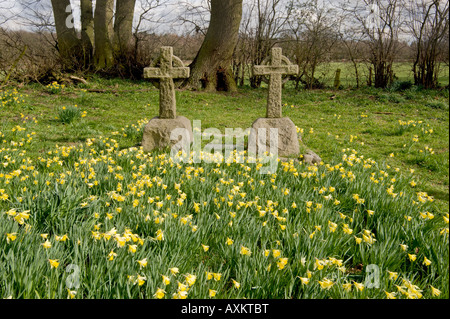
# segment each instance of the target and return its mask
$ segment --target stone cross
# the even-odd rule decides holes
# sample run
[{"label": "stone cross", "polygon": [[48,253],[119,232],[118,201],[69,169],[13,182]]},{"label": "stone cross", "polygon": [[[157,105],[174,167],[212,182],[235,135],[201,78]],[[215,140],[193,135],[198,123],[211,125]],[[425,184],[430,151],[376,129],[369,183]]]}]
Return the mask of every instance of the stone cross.
[{"label": "stone cross", "polygon": [[289,75],[294,74],[298,74],[298,65],[293,65],[286,57],[282,55],[282,48],[272,48],[269,65],[262,65],[254,66],[254,75],[269,75],[270,77],[268,94],[267,111],[266,118],[282,118],[282,75],[287,74]]},{"label": "stone cross", "polygon": [[161,119],[174,119],[177,117],[176,112],[176,104],[174,79],[188,78],[190,74],[190,69],[184,66],[181,60],[175,56],[173,56],[173,47],[162,47],[160,55],[158,59],[160,66],[159,68],[154,67],[144,68],[144,78],[153,79],[159,79],[160,102],[159,117]]}]

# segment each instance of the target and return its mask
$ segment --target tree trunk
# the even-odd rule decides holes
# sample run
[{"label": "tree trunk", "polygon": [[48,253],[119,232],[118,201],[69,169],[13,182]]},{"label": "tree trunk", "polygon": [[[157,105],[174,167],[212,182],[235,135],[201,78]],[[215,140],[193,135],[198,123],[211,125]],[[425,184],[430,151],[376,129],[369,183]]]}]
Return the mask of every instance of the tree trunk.
[{"label": "tree trunk", "polygon": [[91,64],[93,54],[94,34],[94,26],[93,7],[92,0],[81,0],[80,4],[81,8],[81,42],[83,47],[84,61],[85,68],[89,68]]},{"label": "tree trunk", "polygon": [[95,10],[94,17],[95,39],[95,43],[94,64],[97,69],[106,69],[110,68],[113,64],[113,53],[111,39],[113,19],[114,4],[114,0],[97,0]]},{"label": "tree trunk", "polygon": [[185,82],[185,87],[198,89],[200,87],[210,91],[236,91],[237,87],[231,70],[232,60],[232,56],[238,40],[238,35],[242,14],[242,4],[243,0],[211,0],[211,17],[209,27],[203,43],[196,57],[191,65],[191,77]]},{"label": "tree trunk", "polygon": [[131,41],[133,38],[132,29],[134,14],[136,0],[117,0],[116,9],[116,13],[114,25],[114,41],[113,39],[114,54],[116,58],[119,62],[128,57],[130,52],[131,47]]},{"label": "tree trunk", "polygon": [[58,43],[58,50],[64,65],[70,69],[74,67],[78,62],[77,55],[79,51],[80,41],[77,36],[73,23],[72,9],[71,8],[70,0],[51,0],[54,17]]}]

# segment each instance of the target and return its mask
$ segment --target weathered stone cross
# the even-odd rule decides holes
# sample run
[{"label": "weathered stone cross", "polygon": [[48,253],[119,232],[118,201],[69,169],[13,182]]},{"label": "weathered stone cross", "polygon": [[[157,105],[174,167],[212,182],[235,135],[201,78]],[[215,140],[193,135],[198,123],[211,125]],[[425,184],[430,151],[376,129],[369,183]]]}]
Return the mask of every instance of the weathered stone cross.
[{"label": "weathered stone cross", "polygon": [[266,118],[282,118],[282,76],[285,74],[289,75],[298,73],[298,65],[292,65],[288,58],[282,55],[282,48],[272,48],[270,59],[271,64],[254,66],[254,75],[269,75],[270,77],[269,85]]},{"label": "weathered stone cross", "polygon": [[[190,74],[190,69],[184,66],[181,60],[175,56],[173,56],[173,47],[162,47],[160,55],[158,59],[160,66],[159,68],[154,67],[144,68],[144,78],[153,79],[159,79],[160,100],[159,119],[174,119],[177,117],[176,112],[176,103],[174,79],[188,78]],[[172,65],[175,64],[175,67]]]}]

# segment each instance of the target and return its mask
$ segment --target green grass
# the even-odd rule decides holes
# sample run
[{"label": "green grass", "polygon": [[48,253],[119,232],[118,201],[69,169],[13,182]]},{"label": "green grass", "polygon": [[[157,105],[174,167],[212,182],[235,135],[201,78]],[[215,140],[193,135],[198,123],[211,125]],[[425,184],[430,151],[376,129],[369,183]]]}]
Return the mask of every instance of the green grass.
[{"label": "green grass", "polygon": [[[433,298],[431,285],[441,291],[439,298],[448,298],[448,193],[449,141],[448,91],[427,91],[414,88],[400,92],[370,88],[338,90],[295,91],[289,83],[283,93],[284,112],[301,130],[303,143],[322,157],[323,164],[316,167],[293,163],[280,163],[276,175],[260,175],[256,164],[173,164],[165,153],[144,154],[139,148],[143,125],[158,113],[158,91],[148,83],[93,78],[83,87],[65,87],[58,93],[51,93],[43,86],[31,85],[18,89],[25,99],[19,103],[6,102],[1,111],[0,222],[0,280],[0,298],[68,298],[66,278],[76,274],[64,271],[69,264],[77,265],[80,287],[70,289],[77,292],[76,298],[152,298],[159,287],[166,291],[165,297],[180,296],[177,281],[186,284],[189,273],[198,277],[188,292],[188,298],[209,298],[209,289],[217,290],[217,298],[386,298],[385,292],[397,292],[397,298],[414,297],[414,284],[421,290],[424,298]],[[266,91],[264,87],[256,90],[244,88],[235,94],[177,91],[177,114],[202,122],[202,128],[249,128],[254,120],[265,115]],[[369,264],[377,265],[381,271],[380,288],[357,290],[354,282],[365,284]],[[59,108],[76,106],[84,115],[64,124],[58,117]],[[221,280],[208,279],[206,272],[221,273]],[[47,249],[42,246],[44,232],[53,246]],[[327,278],[335,283],[329,290],[321,287]],[[57,259],[60,264],[56,269],[50,267],[49,259]],[[398,272],[398,279],[390,280],[387,271]],[[251,256],[241,254],[241,246],[251,249]],[[148,259],[148,265],[141,269],[137,260]],[[309,271],[312,277],[307,285],[301,283]],[[280,258],[288,258],[285,267],[279,270]],[[169,276],[171,283],[164,286],[161,275]],[[163,230],[164,240],[157,240],[157,230]],[[168,270],[178,266],[180,273],[175,276]],[[57,237],[65,234],[69,240],[58,242]],[[112,250],[117,254],[110,262],[107,256]],[[136,280],[138,274],[144,278],[142,287]],[[128,240],[123,247],[117,247],[121,239]],[[405,293],[398,292],[396,285],[405,287]],[[422,264],[425,257],[432,262],[429,266]],[[416,261],[409,260],[408,254],[416,254]],[[240,289],[233,286],[233,279],[240,283]],[[345,289],[347,283],[353,284],[350,292]],[[232,245],[226,245],[227,238],[234,240]],[[134,254],[128,245],[137,245]],[[8,240],[7,233],[18,237]],[[272,254],[280,249],[280,257]],[[206,252],[201,245],[210,246]],[[408,245],[404,251],[399,244]]]},{"label": "green grass", "polygon": [[[353,65],[347,62],[331,62],[320,65],[316,74],[316,78],[320,79],[326,86],[331,87],[334,85],[335,73],[339,67],[341,70],[341,84],[344,88],[349,86],[356,87],[355,72]],[[409,81],[413,82],[413,75],[412,66],[410,63],[396,62],[394,64],[393,71],[397,81]],[[360,85],[363,86],[367,85],[369,73],[369,65],[362,63],[358,63],[358,71],[360,79]],[[449,67],[444,64],[441,64],[439,75],[439,85],[444,86],[449,85]]]}]

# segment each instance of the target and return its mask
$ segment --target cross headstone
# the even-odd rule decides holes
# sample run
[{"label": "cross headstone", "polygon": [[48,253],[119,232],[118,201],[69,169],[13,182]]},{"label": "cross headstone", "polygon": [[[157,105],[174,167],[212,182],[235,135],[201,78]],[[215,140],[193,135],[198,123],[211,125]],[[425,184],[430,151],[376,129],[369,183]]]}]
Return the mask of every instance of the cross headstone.
[{"label": "cross headstone", "polygon": [[188,78],[190,74],[190,69],[184,66],[180,59],[173,55],[173,47],[161,47],[160,57],[158,59],[160,67],[149,67],[144,69],[144,78],[153,79],[159,79],[160,102],[159,117],[161,119],[174,119],[177,117],[176,112],[176,106],[175,87],[173,79],[177,79]]},{"label": "cross headstone", "polygon": [[289,75],[298,74],[298,65],[293,65],[286,57],[282,55],[282,48],[272,48],[269,65],[262,65],[254,66],[254,75],[266,75],[270,76],[269,85],[266,118],[282,118],[282,75]]}]

